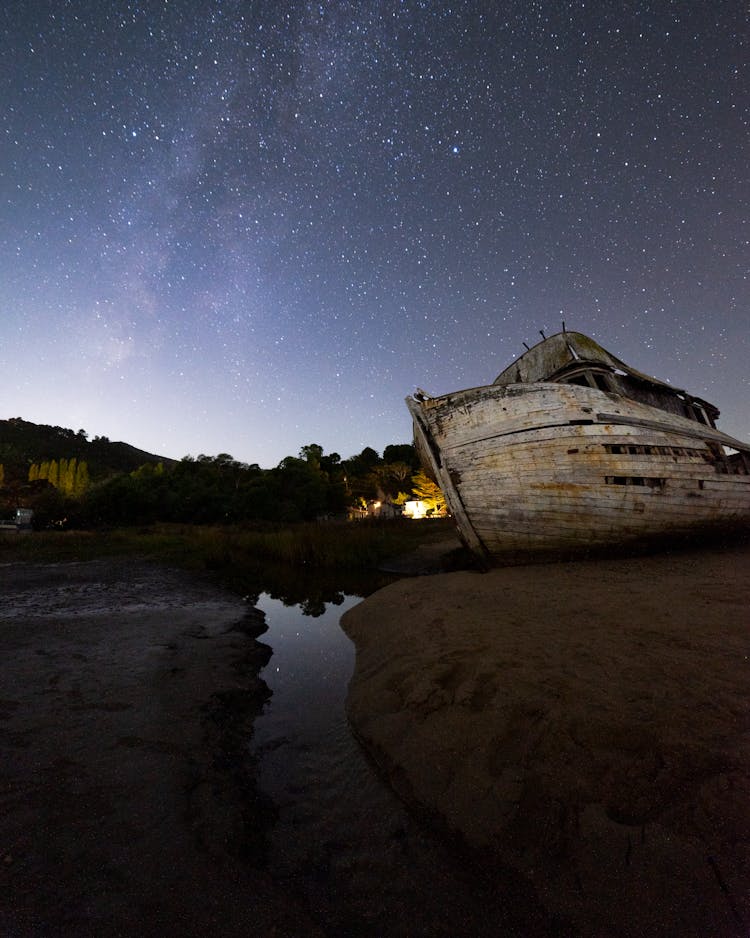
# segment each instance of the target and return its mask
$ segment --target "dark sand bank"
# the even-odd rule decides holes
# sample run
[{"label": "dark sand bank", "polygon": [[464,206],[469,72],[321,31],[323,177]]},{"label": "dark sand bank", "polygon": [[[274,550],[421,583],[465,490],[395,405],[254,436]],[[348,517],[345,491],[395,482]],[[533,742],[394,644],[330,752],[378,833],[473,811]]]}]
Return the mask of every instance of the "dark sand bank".
[{"label": "dark sand bank", "polygon": [[4,936],[124,936],[285,935],[317,934],[312,921],[256,867],[264,807],[258,804],[246,742],[267,690],[256,675],[268,652],[253,639],[264,630],[262,617],[232,597],[183,574],[137,563],[98,562],[60,565],[7,565],[0,568],[0,933]]},{"label": "dark sand bank", "polygon": [[507,568],[483,574],[468,571],[400,581],[376,593],[346,614],[341,622],[357,645],[356,672],[349,689],[348,710],[352,726],[403,796],[476,850],[503,890],[522,879],[523,902],[537,901],[551,932],[595,936],[743,936],[750,934],[750,547],[739,545],[636,558]]}]

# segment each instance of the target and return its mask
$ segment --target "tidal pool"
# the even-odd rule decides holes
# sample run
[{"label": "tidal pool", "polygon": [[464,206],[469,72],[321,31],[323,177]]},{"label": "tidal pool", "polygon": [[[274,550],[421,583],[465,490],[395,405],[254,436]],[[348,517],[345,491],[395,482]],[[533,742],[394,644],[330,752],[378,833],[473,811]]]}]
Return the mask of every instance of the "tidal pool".
[{"label": "tidal pool", "polygon": [[261,638],[273,648],[273,655],[261,675],[273,692],[262,716],[256,720],[252,746],[259,763],[258,787],[277,805],[278,819],[270,833],[269,868],[275,878],[306,903],[327,934],[339,936],[463,936],[529,934],[509,928],[506,887],[503,901],[490,878],[478,875],[478,869],[455,855],[446,843],[413,818],[375,771],[349,729],[344,709],[347,687],[354,668],[354,646],[339,626],[340,616],[361,599],[342,593],[339,604],[326,604],[322,615],[303,615],[302,605],[288,606],[264,593],[256,603],[266,616],[268,631]]}]

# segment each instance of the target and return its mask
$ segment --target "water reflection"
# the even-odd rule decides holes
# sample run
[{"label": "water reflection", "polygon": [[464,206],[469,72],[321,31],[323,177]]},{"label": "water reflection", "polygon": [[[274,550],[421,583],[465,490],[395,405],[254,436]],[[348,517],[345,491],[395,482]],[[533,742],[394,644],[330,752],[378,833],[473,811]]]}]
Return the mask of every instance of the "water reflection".
[{"label": "water reflection", "polygon": [[[282,735],[297,738],[302,731],[312,731],[331,719],[335,711],[343,721],[346,690],[354,665],[354,646],[338,625],[342,613],[360,601],[359,597],[340,593],[316,614],[307,613],[308,603],[304,602],[293,606],[265,593],[258,598],[257,606],[265,613],[268,629],[261,639],[272,647],[273,655],[260,676],[270,687],[273,695],[255,729],[256,742],[272,733],[276,745]],[[284,771],[288,776],[293,768],[286,766]]]},{"label": "water reflection", "polygon": [[295,616],[323,617],[328,606],[341,607],[347,596],[363,598],[396,579],[395,575],[373,571],[338,571],[330,572],[277,564],[259,563],[255,568],[243,565],[239,587],[253,605],[257,605],[262,594],[279,601],[286,606],[295,607]]},{"label": "water reflection", "polygon": [[354,647],[339,625],[340,616],[361,598],[337,589],[319,593],[314,604],[304,599],[295,604],[264,591],[256,603],[265,612],[268,628],[262,640],[273,647],[273,655],[261,675],[273,693],[261,717],[256,720],[253,747],[259,766],[258,787],[275,802],[279,816],[270,834],[269,861],[271,873],[308,906],[326,934],[390,936],[514,934],[494,886],[481,883],[474,872],[457,863],[448,846],[415,821],[375,772],[353,737],[345,715],[345,697],[354,666]]}]

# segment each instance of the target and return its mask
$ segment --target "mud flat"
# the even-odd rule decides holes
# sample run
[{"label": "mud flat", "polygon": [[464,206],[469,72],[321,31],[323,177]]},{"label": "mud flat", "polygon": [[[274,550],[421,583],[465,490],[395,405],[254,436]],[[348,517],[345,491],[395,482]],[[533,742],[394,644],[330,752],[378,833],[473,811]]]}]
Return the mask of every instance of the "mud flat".
[{"label": "mud flat", "polygon": [[0,934],[14,938],[62,936],[259,934],[280,935],[318,934],[316,927],[262,869],[264,805],[258,801],[246,741],[268,690],[256,674],[270,652],[254,638],[264,631],[263,616],[233,597],[186,575],[141,563],[109,561],[77,564],[3,565],[0,572]]},{"label": "mud flat", "polygon": [[522,880],[525,903],[531,896],[545,916],[551,933],[590,936],[743,936],[750,934],[750,546],[737,544],[644,557],[498,569],[486,574],[465,571],[404,580],[383,589],[346,613],[341,623],[357,645],[356,667],[347,702],[349,720],[359,737],[402,797],[466,846],[499,884]]}]

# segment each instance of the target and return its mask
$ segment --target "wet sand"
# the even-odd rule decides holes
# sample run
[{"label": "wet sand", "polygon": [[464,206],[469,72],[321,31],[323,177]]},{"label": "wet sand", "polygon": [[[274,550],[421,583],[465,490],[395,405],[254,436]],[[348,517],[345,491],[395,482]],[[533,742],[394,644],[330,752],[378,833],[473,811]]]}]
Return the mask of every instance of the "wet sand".
[{"label": "wet sand", "polygon": [[743,936],[750,934],[750,547],[737,545],[634,558],[507,568],[484,574],[466,571],[400,581],[375,594],[345,614],[341,624],[356,643],[357,660],[347,705],[351,725],[391,783],[409,803],[468,847],[503,888],[511,873],[547,919],[549,933],[591,936]]},{"label": "wet sand", "polygon": [[257,674],[269,651],[254,640],[264,629],[262,616],[232,596],[180,573],[134,562],[96,562],[59,565],[4,565],[0,569],[0,932],[10,938],[125,935],[166,936],[319,934],[305,912],[262,871],[263,821],[268,806],[259,803],[246,743],[267,691]]}]

